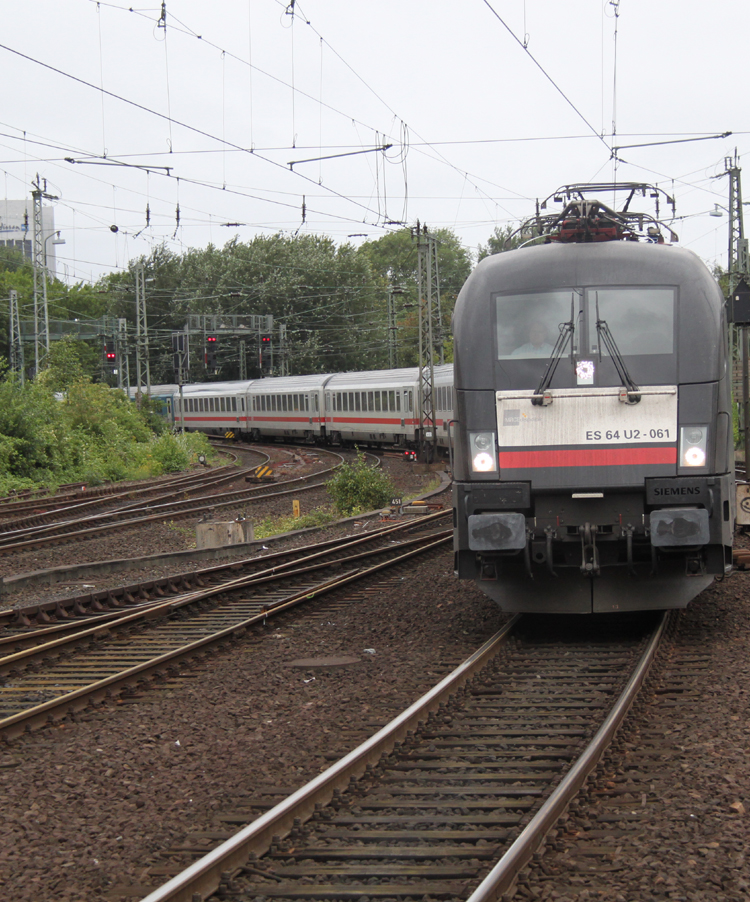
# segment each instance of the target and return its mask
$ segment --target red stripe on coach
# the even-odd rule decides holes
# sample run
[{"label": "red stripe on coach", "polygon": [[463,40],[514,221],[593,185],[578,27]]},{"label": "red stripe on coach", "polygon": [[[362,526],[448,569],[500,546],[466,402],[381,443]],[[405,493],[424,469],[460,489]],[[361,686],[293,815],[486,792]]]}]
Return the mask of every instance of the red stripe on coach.
[{"label": "red stripe on coach", "polygon": [[499,456],[500,468],[517,469],[527,469],[547,467],[587,467],[610,466],[627,466],[653,464],[677,464],[677,447],[672,445],[652,447],[561,449],[525,451],[500,451]]}]

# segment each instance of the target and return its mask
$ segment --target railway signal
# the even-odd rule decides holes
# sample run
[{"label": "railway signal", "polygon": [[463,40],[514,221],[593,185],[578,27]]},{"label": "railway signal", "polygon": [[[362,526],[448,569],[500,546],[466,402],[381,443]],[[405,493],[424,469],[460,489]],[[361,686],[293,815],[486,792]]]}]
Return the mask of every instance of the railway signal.
[{"label": "railway signal", "polygon": [[273,347],[271,334],[267,333],[261,333],[259,340],[259,364],[262,375],[270,375],[273,368]]},{"label": "railway signal", "polygon": [[116,345],[114,341],[106,341],[104,347],[104,359],[107,366],[113,369],[117,367],[117,356]]},{"label": "railway signal", "polygon": [[216,368],[217,364],[216,354],[217,348],[217,335],[206,335],[205,343],[205,362],[207,369],[212,370]]}]

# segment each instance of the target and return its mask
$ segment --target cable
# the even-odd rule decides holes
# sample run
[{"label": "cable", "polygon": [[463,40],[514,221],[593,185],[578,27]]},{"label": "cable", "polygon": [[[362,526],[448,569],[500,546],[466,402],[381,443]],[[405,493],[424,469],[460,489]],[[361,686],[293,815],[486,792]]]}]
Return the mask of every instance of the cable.
[{"label": "cable", "polygon": [[[64,77],[111,97],[124,103],[156,117],[174,124],[207,138],[248,154],[287,172],[287,167],[255,152],[229,141],[224,141],[220,138],[201,129],[170,117],[164,114],[103,88],[99,88],[90,82],[59,69],[0,43],[0,48]],[[352,200],[345,195],[324,185],[320,185],[327,191],[342,200],[349,202],[373,215],[378,215],[375,211],[365,205]],[[312,184],[316,184],[313,180],[295,170],[294,175]],[[195,180],[184,180],[199,184]]]},{"label": "cable", "polygon": [[488,8],[508,32],[511,36],[528,55],[532,61],[547,79],[590,130],[604,145],[607,149],[612,151],[602,135],[597,132],[596,130],[586,118],[567,96],[531,53],[526,45],[515,34],[507,24],[492,6],[488,0],[482,0]]}]

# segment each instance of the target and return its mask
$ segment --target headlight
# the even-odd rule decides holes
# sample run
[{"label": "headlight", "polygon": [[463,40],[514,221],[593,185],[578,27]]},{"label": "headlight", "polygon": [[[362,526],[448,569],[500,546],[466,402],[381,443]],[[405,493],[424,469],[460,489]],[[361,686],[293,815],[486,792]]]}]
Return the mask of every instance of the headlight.
[{"label": "headlight", "polygon": [[489,473],[497,471],[497,466],[495,452],[495,434],[491,432],[484,432],[480,433],[469,433],[470,454],[473,472]]},{"label": "headlight", "polygon": [[706,467],[707,452],[708,426],[700,426],[683,426],[680,430],[680,467]]}]

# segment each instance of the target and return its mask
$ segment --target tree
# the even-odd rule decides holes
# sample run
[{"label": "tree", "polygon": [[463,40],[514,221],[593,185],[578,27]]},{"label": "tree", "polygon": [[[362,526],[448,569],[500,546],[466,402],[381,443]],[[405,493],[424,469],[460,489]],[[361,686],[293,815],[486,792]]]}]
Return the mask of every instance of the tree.
[{"label": "tree", "polygon": [[480,244],[478,248],[478,261],[483,259],[488,256],[500,253],[506,251],[516,249],[523,243],[523,240],[517,226],[513,224],[509,224],[503,228],[496,226],[486,245]]},{"label": "tree", "polygon": [[[364,244],[360,250],[368,259],[376,276],[380,282],[384,306],[388,290],[392,287],[403,288],[405,292],[397,298],[397,344],[398,366],[415,365],[418,361],[418,299],[417,294],[418,260],[417,246],[410,229],[405,228]],[[455,301],[472,268],[471,254],[450,229],[439,229],[431,233],[437,238],[438,268],[441,307],[442,331],[446,347],[452,346],[450,331],[450,322]]]}]

